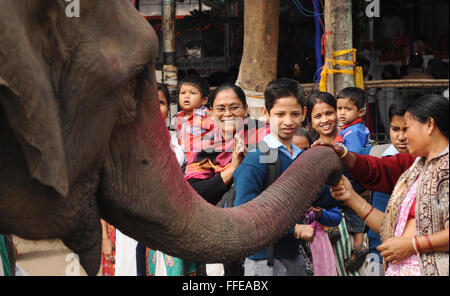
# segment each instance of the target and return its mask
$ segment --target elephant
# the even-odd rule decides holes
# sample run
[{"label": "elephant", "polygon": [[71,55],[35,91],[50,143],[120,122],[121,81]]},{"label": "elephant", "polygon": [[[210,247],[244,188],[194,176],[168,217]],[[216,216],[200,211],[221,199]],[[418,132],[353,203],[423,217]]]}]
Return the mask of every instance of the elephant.
[{"label": "elephant", "polygon": [[72,17],[66,13],[69,4],[77,3],[60,0],[2,0],[0,7],[0,232],[34,240],[57,238],[78,255],[82,266],[90,276],[98,273],[101,256],[101,217],[124,233],[150,247],[193,262],[226,262],[238,259],[260,250],[286,233],[302,217],[313,202],[324,184],[336,185],[342,173],[341,161],[330,147],[315,147],[302,154],[279,179],[254,200],[240,207],[223,209],[209,204],[194,191],[185,180],[170,146],[169,133],[159,110],[156,88],[155,60],[158,49],[158,41],[153,29],[128,0],[79,0],[79,16]]}]

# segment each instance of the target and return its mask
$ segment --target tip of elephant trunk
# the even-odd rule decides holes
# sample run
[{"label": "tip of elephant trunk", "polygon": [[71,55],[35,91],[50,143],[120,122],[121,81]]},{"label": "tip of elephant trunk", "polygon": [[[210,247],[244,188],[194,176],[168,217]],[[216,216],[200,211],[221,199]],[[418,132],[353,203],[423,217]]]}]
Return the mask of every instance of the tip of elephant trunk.
[{"label": "tip of elephant trunk", "polygon": [[79,258],[79,262],[83,268],[86,272],[88,276],[97,276],[100,269],[101,261],[101,251],[96,248],[94,248],[90,249],[90,250],[78,253]]},{"label": "tip of elephant trunk", "polygon": [[85,240],[67,239],[62,240],[65,245],[74,252],[73,254],[74,256],[70,258],[66,258],[67,263],[66,270],[66,275],[80,276],[79,268],[81,264],[81,266],[85,271],[88,276],[94,276],[98,275],[101,263],[101,256],[102,252],[101,245],[101,236],[100,239],[96,238],[89,242],[89,246],[82,243],[80,245],[80,241],[86,243],[90,240],[89,239]]}]

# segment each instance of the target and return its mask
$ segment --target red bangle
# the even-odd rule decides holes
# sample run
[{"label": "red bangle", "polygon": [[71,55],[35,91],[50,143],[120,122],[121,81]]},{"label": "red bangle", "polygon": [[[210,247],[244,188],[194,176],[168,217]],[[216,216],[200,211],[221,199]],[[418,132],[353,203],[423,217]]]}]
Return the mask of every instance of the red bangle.
[{"label": "red bangle", "polygon": [[373,205],[367,215],[363,218],[364,223],[365,221],[374,209],[374,207]]},{"label": "red bangle", "polygon": [[433,249],[431,241],[428,235],[429,234],[426,234],[424,235],[428,243],[428,245],[431,253],[432,251],[433,253]]},{"label": "red bangle", "polygon": [[418,242],[418,240],[417,236],[414,236],[414,237],[416,244],[417,249],[420,255],[421,253],[422,255],[422,251]]}]

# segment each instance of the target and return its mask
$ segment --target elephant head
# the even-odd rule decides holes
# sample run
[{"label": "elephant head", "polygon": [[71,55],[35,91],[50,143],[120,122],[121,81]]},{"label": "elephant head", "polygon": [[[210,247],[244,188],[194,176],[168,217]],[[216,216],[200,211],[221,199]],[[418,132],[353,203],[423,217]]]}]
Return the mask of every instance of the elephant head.
[{"label": "elephant head", "polygon": [[129,1],[80,1],[80,16],[71,18],[65,13],[68,3],[62,0],[24,1],[2,0],[0,14],[0,233],[12,233],[28,239],[61,238],[66,245],[80,256],[81,264],[89,274],[96,274],[100,265],[101,245],[100,217],[105,219],[126,234],[155,249],[196,262],[220,262],[244,257],[263,248],[287,232],[309,208],[325,182],[336,185],[341,173],[341,164],[331,148],[317,147],[303,154],[279,179],[255,200],[236,208],[221,209],[208,204],[186,182],[169,145],[169,135],[156,98],[156,82],[154,64],[157,51],[157,39],[149,24],[134,8]]}]

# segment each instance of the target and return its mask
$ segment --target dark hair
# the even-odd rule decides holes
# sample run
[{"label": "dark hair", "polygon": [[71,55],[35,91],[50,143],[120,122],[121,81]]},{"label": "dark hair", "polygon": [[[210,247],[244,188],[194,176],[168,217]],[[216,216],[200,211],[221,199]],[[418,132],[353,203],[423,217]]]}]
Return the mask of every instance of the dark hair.
[{"label": "dark hair", "polygon": [[308,98],[306,102],[307,112],[307,116],[306,116],[309,122],[310,124],[311,122],[312,118],[312,111],[314,106],[318,103],[325,103],[331,106],[336,110],[336,100],[333,95],[327,92],[313,92]]},{"label": "dark hair", "polygon": [[424,64],[424,60],[421,54],[415,54],[411,56],[409,62],[410,68],[413,69],[422,68],[423,64]]},{"label": "dark hair", "polygon": [[362,89],[355,87],[349,87],[342,89],[338,94],[335,100],[342,99],[349,99],[353,102],[354,102],[358,109],[361,109],[365,107],[367,99],[366,93]]},{"label": "dark hair", "polygon": [[305,106],[305,97],[303,89],[301,85],[297,81],[290,79],[282,78],[280,79],[276,79],[270,82],[267,86],[264,93],[265,102],[265,106],[268,112],[272,109],[274,105],[276,100],[285,97],[294,96],[299,104],[303,107]]},{"label": "dark hair", "polygon": [[388,111],[389,121],[393,121],[392,120],[393,115],[404,116],[406,110],[411,102],[414,101],[420,97],[424,95],[423,94],[418,92],[414,92],[412,93],[404,94],[404,95],[394,98],[390,107]]},{"label": "dark hair", "polygon": [[162,91],[165,96],[167,101],[167,105],[170,105],[171,101],[170,93],[166,85],[167,84],[159,83],[157,85],[157,89]]},{"label": "dark hair", "polygon": [[414,118],[420,122],[425,123],[428,118],[433,118],[436,125],[442,133],[448,140],[449,136],[449,101],[446,97],[439,95],[431,94],[420,97],[409,104],[405,112],[409,112]]},{"label": "dark hair", "polygon": [[193,85],[194,86],[200,90],[202,97],[202,98],[210,96],[209,95],[209,85],[207,81],[199,76],[193,75],[188,75],[183,78],[178,84],[178,93],[180,90],[182,85],[185,84]]},{"label": "dark hair", "polygon": [[295,135],[299,136],[303,136],[303,137],[307,138],[308,142],[310,147],[313,142],[312,136],[310,134],[304,127],[300,127],[295,134]]},{"label": "dark hair", "polygon": [[239,86],[232,84],[225,83],[227,84],[223,84],[216,88],[211,95],[210,104],[212,106],[216,97],[217,96],[219,92],[229,89],[231,89],[236,95],[245,107],[247,105],[246,96],[244,92]]}]

